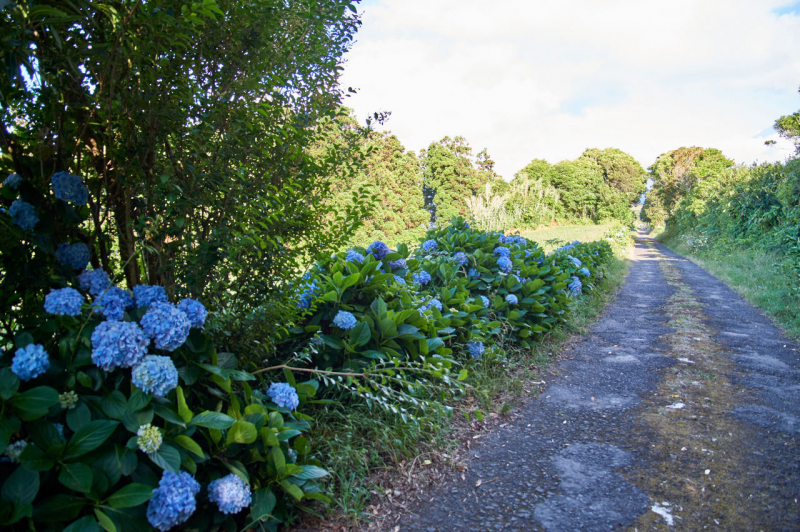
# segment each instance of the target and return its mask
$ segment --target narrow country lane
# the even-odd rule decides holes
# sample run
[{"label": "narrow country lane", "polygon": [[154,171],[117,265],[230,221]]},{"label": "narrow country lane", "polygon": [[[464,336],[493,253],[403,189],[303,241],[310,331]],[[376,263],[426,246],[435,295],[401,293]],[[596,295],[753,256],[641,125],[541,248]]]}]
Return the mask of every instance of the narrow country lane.
[{"label": "narrow country lane", "polygon": [[570,359],[557,365],[542,395],[528,402],[512,422],[488,436],[470,454],[467,473],[442,486],[431,487],[423,503],[390,525],[388,529],[421,531],[490,530],[596,531],[618,529],[643,530],[800,530],[800,448],[800,347],[783,336],[763,315],[725,285],[699,267],[643,235],[637,239],[633,267],[617,298],[583,340],[571,347]]}]

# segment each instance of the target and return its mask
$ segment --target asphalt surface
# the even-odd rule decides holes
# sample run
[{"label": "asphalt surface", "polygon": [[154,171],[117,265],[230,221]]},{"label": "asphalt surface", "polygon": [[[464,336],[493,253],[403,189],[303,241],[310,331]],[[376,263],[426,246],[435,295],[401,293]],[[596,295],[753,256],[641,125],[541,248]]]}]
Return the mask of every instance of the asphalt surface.
[{"label": "asphalt surface", "polygon": [[800,530],[800,447],[800,347],[786,337],[765,317],[724,284],[698,266],[642,235],[636,242],[633,266],[615,301],[583,339],[569,349],[570,359],[557,364],[542,394],[529,400],[514,420],[486,437],[470,452],[467,474],[443,485],[431,486],[422,503],[412,508],[398,529],[415,531],[488,530],[602,531],[609,530]]}]

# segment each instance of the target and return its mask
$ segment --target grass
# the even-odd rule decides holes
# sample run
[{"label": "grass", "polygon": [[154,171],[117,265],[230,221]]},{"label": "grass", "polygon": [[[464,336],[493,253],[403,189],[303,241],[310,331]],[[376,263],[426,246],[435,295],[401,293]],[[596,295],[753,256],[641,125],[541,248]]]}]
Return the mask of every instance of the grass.
[{"label": "grass", "polygon": [[753,305],[761,309],[774,319],[791,337],[800,338],[800,280],[789,257],[758,249],[717,249],[692,250],[673,234],[660,234],[655,237],[675,251],[685,256],[711,273],[724,282]]},{"label": "grass", "polygon": [[[495,349],[493,355],[484,357],[469,366],[468,393],[451,399],[452,416],[430,412],[420,423],[404,423],[378,409],[370,409],[363,405],[349,404],[346,411],[333,405],[317,413],[312,435],[314,448],[334,477],[330,488],[334,494],[333,519],[352,522],[369,518],[370,493],[381,493],[381,486],[370,483],[377,477],[390,478],[397,465],[433,454],[446,452],[461,445],[458,440],[459,425],[463,427],[466,419],[478,419],[505,414],[538,390],[541,372],[565,346],[588,327],[613,298],[623,281],[630,264],[627,258],[629,248],[618,253],[607,266],[607,276],[590,295],[583,296],[574,304],[569,320],[548,335],[531,351],[518,348]],[[597,226],[574,226],[545,231],[550,239],[585,240],[599,239],[611,225]],[[387,475],[375,475],[382,471]]]},{"label": "grass", "polygon": [[588,242],[600,240],[605,232],[619,224],[616,222],[612,223],[595,225],[570,225],[531,231],[524,231],[520,233],[523,237],[536,242],[548,253],[565,244],[577,240],[583,242]]}]

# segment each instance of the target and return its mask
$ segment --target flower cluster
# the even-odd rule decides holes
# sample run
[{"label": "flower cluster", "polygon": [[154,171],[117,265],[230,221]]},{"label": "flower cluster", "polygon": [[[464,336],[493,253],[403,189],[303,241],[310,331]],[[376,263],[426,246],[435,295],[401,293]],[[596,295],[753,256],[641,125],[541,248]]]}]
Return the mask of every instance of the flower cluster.
[{"label": "flower cluster", "polygon": [[4,180],[3,185],[8,186],[11,188],[16,190],[22,182],[22,177],[18,174],[14,173],[10,173],[6,179]]},{"label": "flower cluster", "polygon": [[590,272],[587,268],[583,267],[579,269],[578,272],[579,273],[585,277],[589,277],[590,276]]},{"label": "flower cluster", "polygon": [[39,221],[38,215],[36,213],[33,205],[20,199],[16,199],[9,209],[9,214],[12,218],[13,222],[25,230],[32,230]]},{"label": "flower cluster", "polygon": [[156,453],[163,443],[163,438],[161,432],[158,428],[148,423],[139,427],[137,431],[137,444],[140,450],[145,453]]},{"label": "flower cluster", "polygon": [[81,289],[87,291],[93,296],[97,296],[103,293],[111,284],[108,274],[102,270],[86,270],[78,276],[79,283]]},{"label": "flower cluster", "polygon": [[468,276],[473,279],[479,278],[480,274],[478,270],[474,268],[470,268],[468,271]]},{"label": "flower cluster", "polygon": [[132,368],[132,381],[135,386],[146,393],[152,393],[157,397],[164,397],[173,389],[177,387],[178,383],[178,372],[172,360],[168,356],[148,355]]},{"label": "flower cluster", "polygon": [[293,387],[287,383],[272,383],[267,391],[267,394],[275,404],[282,408],[286,408],[290,410],[295,410],[299,404],[299,398],[294,387]]},{"label": "flower cluster", "polygon": [[509,305],[517,305],[518,303],[518,297],[513,294],[509,294],[505,296],[505,301],[509,303]]},{"label": "flower cluster", "polygon": [[483,308],[489,308],[490,304],[490,300],[485,296],[481,295],[480,297],[482,301]]},{"label": "flower cluster", "polygon": [[467,255],[463,252],[457,252],[453,257],[453,261],[458,264],[463,265],[467,264],[469,259],[468,259]]},{"label": "flower cluster", "polygon": [[5,454],[13,464],[19,461],[19,457],[27,446],[27,441],[23,440],[19,440],[19,441],[9,444],[6,449]]},{"label": "flower cluster", "polygon": [[134,366],[145,356],[149,342],[141,328],[135,322],[105,321],[97,326],[91,335],[92,347],[92,361],[99,367],[107,371],[111,371],[117,367],[125,368]]},{"label": "flower cluster", "polygon": [[501,257],[510,257],[511,253],[510,249],[506,247],[500,246],[499,246],[494,249],[494,254],[495,254]]},{"label": "flower cluster", "polygon": [[333,324],[341,329],[346,330],[352,329],[356,325],[357,321],[354,315],[348,311],[344,311],[340,310],[336,315],[333,320]]},{"label": "flower cluster", "polygon": [[373,255],[377,260],[381,260],[392,251],[390,249],[386,244],[381,241],[375,241],[367,248],[367,252]]},{"label": "flower cluster", "polygon": [[527,245],[528,241],[524,237],[518,236],[500,236],[498,240],[500,243],[507,244]]},{"label": "flower cluster", "polygon": [[419,310],[422,312],[436,308],[441,312],[443,308],[442,303],[438,299],[434,298],[427,303],[419,307]]},{"label": "flower cluster", "polygon": [[236,475],[232,473],[224,477],[211,482],[208,486],[208,490],[209,500],[217,504],[220,511],[226,514],[234,514],[239,512],[251,504],[251,491],[249,485]]},{"label": "flower cluster", "polygon": [[60,243],[56,251],[56,257],[59,263],[77,270],[83,270],[88,265],[90,258],[90,253],[88,248],[85,244],[81,243],[70,244],[66,243]]},{"label": "flower cluster", "polygon": [[320,290],[319,286],[316,279],[312,280],[309,284],[308,280],[310,276],[307,274],[303,277],[306,282],[299,298],[298,305],[301,309],[308,309],[316,298]]},{"label": "flower cluster", "polygon": [[67,287],[62,289],[53,289],[45,298],[44,308],[49,314],[72,316],[78,316],[81,312],[81,306],[84,301],[83,295],[75,289]]},{"label": "flower cluster", "polygon": [[50,365],[49,356],[42,345],[38,344],[30,344],[25,347],[17,349],[13,358],[11,366],[11,370],[21,381],[27,381],[37,377],[46,372]]},{"label": "flower cluster", "polygon": [[436,250],[438,246],[437,242],[435,240],[431,239],[426,241],[422,244],[422,246],[423,250],[427,253],[429,253]]},{"label": "flower cluster", "polygon": [[466,343],[466,345],[473,359],[480,359],[485,349],[483,342],[471,341]]},{"label": "flower cluster", "polygon": [[356,251],[351,249],[347,251],[346,257],[346,261],[351,262],[363,263],[365,257],[361,254]]},{"label": "flower cluster", "polygon": [[168,298],[164,288],[162,286],[152,285],[138,285],[133,288],[133,296],[136,308],[149,307],[152,303],[161,302],[168,302]]},{"label": "flower cluster", "polygon": [[147,511],[147,518],[151,525],[163,532],[188,520],[196,508],[195,496],[200,490],[200,485],[189,473],[182,471],[177,474],[165,471],[159,483],[159,487],[153,490],[153,495],[148,504]]},{"label": "flower cluster", "polygon": [[172,351],[183,345],[189,335],[191,324],[186,314],[170,303],[164,302],[157,302],[150,305],[140,322],[146,336],[152,339],[156,348],[161,350]]},{"label": "flower cluster", "polygon": [[418,284],[423,286],[431,282],[432,278],[430,274],[426,271],[422,270],[422,271],[413,274],[413,281]]},{"label": "flower cluster", "polygon": [[577,240],[569,244],[563,246],[554,251],[554,253],[556,253],[560,251],[564,251],[572,249],[581,242]]},{"label": "flower cluster", "polygon": [[407,264],[406,259],[402,258],[401,258],[394,261],[389,261],[389,265],[393,270],[396,269],[402,269],[407,268]]},{"label": "flower cluster", "polygon": [[59,402],[61,407],[65,409],[70,409],[74,408],[77,404],[79,398],[76,392],[70,390],[59,395]]},{"label": "flower cluster", "polygon": [[203,327],[208,313],[203,304],[196,300],[189,298],[185,298],[178,303],[177,308],[185,313],[191,325],[191,327],[199,329]]},{"label": "flower cluster", "polygon": [[576,268],[580,268],[582,265],[581,261],[578,259],[570,255],[567,256]]},{"label": "flower cluster", "polygon": [[509,257],[501,256],[497,261],[497,265],[503,272],[508,273],[513,269],[513,263]]},{"label": "flower cluster", "polygon": [[582,284],[580,280],[577,276],[572,276],[572,282],[568,285],[568,289],[573,297],[579,296],[582,292]]},{"label": "flower cluster", "polygon": [[133,308],[134,300],[130,293],[118,287],[111,286],[96,297],[93,304],[106,319],[112,321],[119,321],[123,319],[125,310]]},{"label": "flower cluster", "polygon": [[54,174],[51,179],[51,183],[53,187],[54,193],[56,198],[78,205],[85,205],[88,200],[88,190],[79,176],[62,171]]}]

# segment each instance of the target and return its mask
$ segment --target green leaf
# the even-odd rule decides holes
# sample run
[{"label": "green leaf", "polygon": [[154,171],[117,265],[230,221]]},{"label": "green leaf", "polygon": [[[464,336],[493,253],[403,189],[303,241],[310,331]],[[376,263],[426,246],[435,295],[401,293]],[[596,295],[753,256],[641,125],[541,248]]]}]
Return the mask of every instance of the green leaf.
[{"label": "green leaf", "polygon": [[85,403],[81,403],[67,411],[66,419],[68,427],[74,432],[77,432],[91,421],[91,413]]},{"label": "green leaf", "polygon": [[191,419],[190,424],[192,424],[213,429],[229,429],[236,421],[235,419],[225,414],[219,412],[205,411]]},{"label": "green leaf", "polygon": [[113,390],[112,392],[102,398],[101,407],[104,413],[109,417],[113,419],[122,420],[123,417],[128,406],[126,397],[118,390]]},{"label": "green leaf", "polygon": [[114,508],[122,508],[135,507],[148,501],[153,496],[153,487],[139,483],[132,483],[120,489],[110,496],[107,501],[108,505]]},{"label": "green leaf", "polygon": [[102,532],[103,530],[97,522],[95,518],[87,515],[69,525],[63,532]]},{"label": "green leaf", "polygon": [[20,464],[27,469],[35,472],[46,471],[50,469],[54,466],[55,462],[33,443],[29,443],[22,452],[19,458]]},{"label": "green leaf", "polygon": [[53,388],[46,386],[39,386],[26,391],[13,397],[11,401],[16,409],[19,417],[24,421],[34,420],[47,414],[50,407],[59,404],[58,392]]},{"label": "green leaf", "polygon": [[350,342],[356,346],[364,346],[370,341],[371,337],[371,329],[368,323],[361,321],[350,331]]},{"label": "green leaf", "polygon": [[345,278],[343,283],[341,287],[342,291],[343,291],[350,287],[354,285],[359,281],[360,277],[360,273],[355,273]]},{"label": "green leaf", "polygon": [[60,522],[72,520],[78,515],[85,504],[85,499],[69,494],[57,494],[36,504],[33,513],[33,520],[43,522]]},{"label": "green leaf", "polygon": [[175,448],[165,443],[164,443],[156,453],[148,453],[147,456],[160,467],[166,470],[177,474],[180,469],[181,460],[179,451]]},{"label": "green leaf", "polygon": [[464,369],[462,369],[459,373],[457,381],[464,381],[468,376],[468,370]]},{"label": "green leaf", "polygon": [[88,493],[92,486],[93,476],[91,468],[87,465],[83,463],[68,463],[63,464],[58,478],[59,482],[68,488],[79,492]]},{"label": "green leaf", "polygon": [[71,459],[78,457],[95,449],[108,439],[120,423],[118,421],[102,420],[96,420],[90,422],[72,436],[67,447],[64,458]]},{"label": "green leaf", "polygon": [[313,465],[302,465],[302,472],[294,475],[295,478],[307,480],[314,479],[322,478],[329,475],[329,472],[317,466]]},{"label": "green leaf", "polygon": [[433,351],[444,344],[443,340],[441,338],[437,337],[435,338],[430,338],[426,339],[427,344],[428,348],[429,351]]},{"label": "green leaf", "polygon": [[0,417],[0,453],[4,453],[9,443],[12,436],[19,428],[21,424],[17,418],[9,419],[5,417]]},{"label": "green leaf", "polygon": [[340,350],[344,349],[344,343],[339,339],[333,336],[323,334],[319,336],[325,344],[335,349]]},{"label": "green leaf", "polygon": [[274,508],[278,500],[269,487],[264,487],[255,491],[253,495],[252,503],[250,508],[253,519],[258,520],[262,519],[270,515]]},{"label": "green leaf", "polygon": [[7,400],[11,398],[18,390],[20,383],[19,378],[13,373],[9,367],[0,369],[0,398]]},{"label": "green leaf", "polygon": [[281,487],[293,497],[297,501],[301,500],[303,496],[303,492],[301,488],[296,485],[291,483],[286,480],[280,482]]},{"label": "green leaf", "polygon": [[11,475],[4,482],[0,495],[3,500],[13,503],[18,506],[29,504],[33,502],[39,490],[40,482],[39,473],[28,470],[22,467],[17,467]]},{"label": "green leaf", "polygon": [[176,443],[185,449],[199,457],[202,458],[204,457],[204,453],[200,445],[188,436],[184,435],[179,435],[174,438],[175,443]]},{"label": "green leaf", "polygon": [[257,438],[258,434],[254,424],[243,420],[239,420],[228,430],[227,441],[228,445],[235,443],[248,444],[253,443]]},{"label": "green leaf", "polygon": [[177,402],[178,408],[178,412],[181,417],[186,423],[190,422],[193,416],[192,412],[189,408],[186,402],[182,388],[179,385],[176,389]]},{"label": "green leaf", "polygon": [[271,447],[271,455],[277,471],[279,475],[283,475],[285,471],[285,457],[283,451],[278,445],[277,447]]},{"label": "green leaf", "polygon": [[186,425],[183,420],[179,415],[177,411],[171,404],[153,403],[155,414],[167,421],[184,428]]},{"label": "green leaf", "polygon": [[99,522],[101,527],[107,532],[115,532],[117,531],[116,527],[113,522],[108,516],[98,509],[95,509],[94,512]]},{"label": "green leaf", "polygon": [[145,408],[151,402],[152,398],[152,394],[147,394],[143,392],[138,388],[134,388],[128,401],[128,407],[132,412],[136,412],[140,410]]}]

